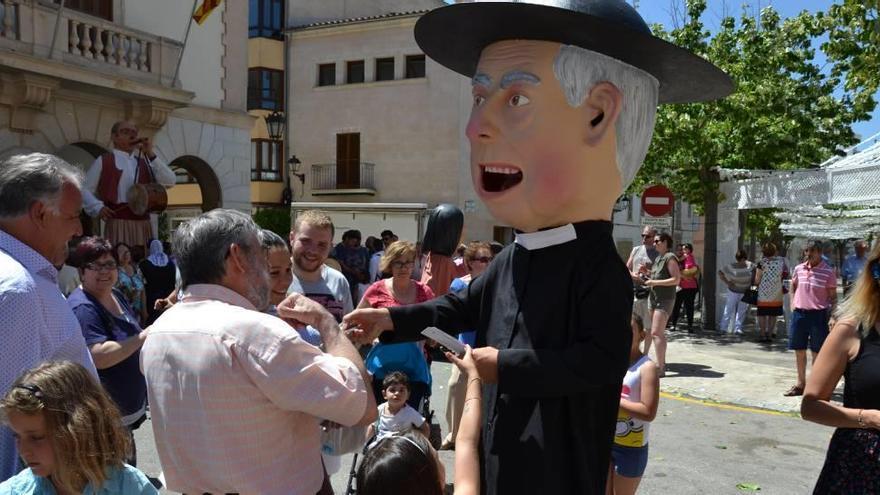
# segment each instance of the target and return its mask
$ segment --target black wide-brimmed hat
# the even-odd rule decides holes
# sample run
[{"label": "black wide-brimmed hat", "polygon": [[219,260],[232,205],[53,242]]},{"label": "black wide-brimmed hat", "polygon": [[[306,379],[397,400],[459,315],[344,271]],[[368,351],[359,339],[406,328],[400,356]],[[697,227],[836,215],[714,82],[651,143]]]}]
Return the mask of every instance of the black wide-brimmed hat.
[{"label": "black wide-brimmed hat", "polygon": [[428,56],[448,68],[469,77],[474,75],[482,50],[492,43],[504,40],[544,40],[577,46],[606,55],[649,73],[659,81],[659,103],[681,103],[707,101],[723,97],[733,92],[733,82],[727,74],[701,57],[652,35],[648,26],[634,8],[622,0],[534,0],[541,4],[522,1],[461,3],[438,8],[423,15],[415,26],[415,36],[419,45]]}]

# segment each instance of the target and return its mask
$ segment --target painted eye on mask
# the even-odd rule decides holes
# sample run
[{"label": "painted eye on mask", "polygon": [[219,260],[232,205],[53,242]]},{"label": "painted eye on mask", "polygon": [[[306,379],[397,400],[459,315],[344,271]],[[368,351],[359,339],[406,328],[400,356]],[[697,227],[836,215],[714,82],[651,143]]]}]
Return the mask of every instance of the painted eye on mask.
[{"label": "painted eye on mask", "polygon": [[512,107],[521,107],[530,104],[529,98],[523,95],[514,95],[509,99],[508,104]]}]

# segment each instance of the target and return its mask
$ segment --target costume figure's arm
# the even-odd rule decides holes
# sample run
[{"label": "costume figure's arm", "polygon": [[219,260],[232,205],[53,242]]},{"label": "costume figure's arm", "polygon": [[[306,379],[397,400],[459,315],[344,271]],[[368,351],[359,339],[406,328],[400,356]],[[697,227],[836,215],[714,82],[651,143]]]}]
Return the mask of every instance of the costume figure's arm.
[{"label": "costume figure's arm", "polygon": [[[500,392],[518,396],[535,397],[557,397],[580,394],[598,387],[613,385],[619,387],[628,366],[632,334],[628,324],[631,310],[624,286],[619,288],[603,286],[592,290],[581,303],[581,310],[578,321],[582,328],[574,329],[577,341],[563,349],[501,349],[498,356],[498,384]],[[554,329],[561,332],[566,329]]]},{"label": "costume figure's arm", "polygon": [[175,186],[176,182],[176,176],[173,170],[166,164],[162,158],[157,156],[149,163],[154,173],[156,182],[167,187]]}]

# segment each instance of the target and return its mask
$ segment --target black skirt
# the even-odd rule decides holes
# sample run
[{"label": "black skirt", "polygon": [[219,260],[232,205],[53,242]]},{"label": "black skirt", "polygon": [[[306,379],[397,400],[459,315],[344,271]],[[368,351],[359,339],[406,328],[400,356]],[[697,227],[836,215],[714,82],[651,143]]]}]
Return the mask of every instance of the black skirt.
[{"label": "black skirt", "polygon": [[869,429],[838,428],[833,435],[830,442],[824,465],[814,490],[814,495],[823,494],[875,494],[880,493],[880,431]]}]

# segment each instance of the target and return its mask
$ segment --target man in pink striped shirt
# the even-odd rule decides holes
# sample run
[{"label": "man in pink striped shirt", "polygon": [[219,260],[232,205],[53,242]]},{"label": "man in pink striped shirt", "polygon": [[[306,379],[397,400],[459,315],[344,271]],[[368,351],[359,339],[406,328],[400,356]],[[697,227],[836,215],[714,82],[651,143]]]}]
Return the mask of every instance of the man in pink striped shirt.
[{"label": "man in pink striped shirt", "polygon": [[806,369],[806,349],[811,348],[813,363],[828,333],[828,322],[836,302],[836,272],[822,258],[822,243],[816,240],[808,247],[808,259],[794,268],[791,280],[791,299],[793,308],[789,339],[789,349],[795,350],[798,381],[783,395],[788,396],[800,396],[804,392]]},{"label": "man in pink striped shirt", "polygon": [[325,482],[320,445],[320,422],[325,419],[347,426],[372,424],[377,410],[363,362],[330,313],[304,296],[294,293],[279,305],[279,312],[295,325],[311,325],[320,331],[325,352],[303,340],[288,322],[258,311],[268,304],[269,285],[266,259],[259,242],[257,225],[247,215],[234,211],[217,209],[204,214],[182,225],[174,234],[174,251],[179,261],[184,297],[152,325],[141,353],[158,452],[168,488],[177,492],[202,493],[318,494]]}]

